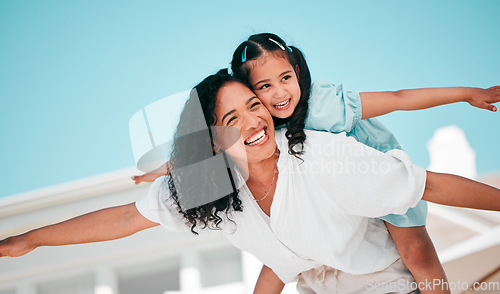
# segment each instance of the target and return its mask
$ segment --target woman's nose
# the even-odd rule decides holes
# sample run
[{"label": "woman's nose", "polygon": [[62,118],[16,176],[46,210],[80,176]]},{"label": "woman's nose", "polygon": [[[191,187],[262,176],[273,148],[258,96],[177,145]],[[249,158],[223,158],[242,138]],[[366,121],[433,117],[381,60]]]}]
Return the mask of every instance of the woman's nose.
[{"label": "woman's nose", "polygon": [[249,112],[244,115],[244,129],[247,130],[258,127],[259,122],[259,118],[255,113]]}]

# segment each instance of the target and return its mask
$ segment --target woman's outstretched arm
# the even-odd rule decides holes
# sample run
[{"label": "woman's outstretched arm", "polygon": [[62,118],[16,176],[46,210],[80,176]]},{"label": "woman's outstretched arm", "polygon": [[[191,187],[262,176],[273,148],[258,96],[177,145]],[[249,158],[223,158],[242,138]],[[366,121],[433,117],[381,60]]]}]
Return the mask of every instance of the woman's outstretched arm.
[{"label": "woman's outstretched arm", "polygon": [[382,115],[398,110],[420,110],[457,102],[467,102],[473,106],[478,108],[491,110],[495,112],[498,108],[492,104],[500,101],[500,86],[495,86],[487,89],[468,87],[425,88],[394,91],[378,92],[364,92],[360,93],[362,108],[362,118],[365,119]]},{"label": "woman's outstretched arm", "polygon": [[86,214],[55,224],[36,229],[17,236],[10,237],[0,241],[0,257],[8,256],[15,257],[23,255],[41,246],[54,246],[95,242],[104,241],[122,238],[133,234],[139,231],[159,225],[150,221],[141,215],[136,208],[134,202],[130,204],[103,209]]},{"label": "woman's outstretched arm", "polygon": [[500,190],[494,187],[459,176],[450,174],[438,173],[427,171],[426,187],[422,199],[439,204],[452,206],[488,210],[500,211]]}]

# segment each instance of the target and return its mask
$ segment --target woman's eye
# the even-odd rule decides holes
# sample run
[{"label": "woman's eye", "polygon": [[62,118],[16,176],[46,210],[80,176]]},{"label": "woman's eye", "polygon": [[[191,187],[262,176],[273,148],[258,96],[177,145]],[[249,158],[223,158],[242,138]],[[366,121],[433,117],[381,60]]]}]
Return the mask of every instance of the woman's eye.
[{"label": "woman's eye", "polygon": [[282,78],[284,81],[285,81],[291,78],[291,76],[289,75],[287,75]]},{"label": "woman's eye", "polygon": [[257,102],[253,103],[250,107],[250,109],[254,109],[253,108],[259,105],[261,105],[261,103],[260,102]]},{"label": "woman's eye", "polygon": [[232,116],[234,117],[232,117],[228,120],[227,125],[229,125],[235,121],[236,119],[236,117]]}]

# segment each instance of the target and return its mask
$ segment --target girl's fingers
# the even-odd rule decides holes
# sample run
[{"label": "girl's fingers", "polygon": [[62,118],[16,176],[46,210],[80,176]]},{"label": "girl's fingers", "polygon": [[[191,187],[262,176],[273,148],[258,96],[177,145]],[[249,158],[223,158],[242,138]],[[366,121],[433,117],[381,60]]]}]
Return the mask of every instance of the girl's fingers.
[{"label": "girl's fingers", "polygon": [[134,182],[136,185],[141,183],[142,181],[142,176],[132,176],[131,178]]}]

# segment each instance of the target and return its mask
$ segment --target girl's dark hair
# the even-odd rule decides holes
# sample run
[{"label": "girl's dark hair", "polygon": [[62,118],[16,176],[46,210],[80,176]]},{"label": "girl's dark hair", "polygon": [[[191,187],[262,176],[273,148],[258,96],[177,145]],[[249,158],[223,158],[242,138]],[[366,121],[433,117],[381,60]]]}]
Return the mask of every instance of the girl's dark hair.
[{"label": "girl's dark hair", "polygon": [[[308,108],[308,101],[311,89],[311,75],[304,56],[300,50],[293,46],[289,46],[277,35],[270,33],[261,33],[252,35],[245,41],[238,46],[233,55],[231,65],[234,75],[249,85],[248,79],[250,72],[251,66],[248,62],[260,58],[269,54],[273,54],[282,57],[287,58],[290,63],[296,72],[301,92],[301,97],[293,113],[289,118],[283,119],[272,117],[276,126],[286,123],[287,127],[286,137],[288,138],[289,154],[296,156],[303,154],[303,143],[306,138],[304,129]],[[300,146],[300,150],[294,150],[296,145]]]},{"label": "girl's dark hair", "polygon": [[[215,229],[220,229],[219,226],[223,220],[218,213],[223,212],[227,215],[233,211],[242,211],[241,201],[238,196],[238,192],[234,180],[235,176],[232,172],[235,168],[234,164],[222,151],[228,173],[225,177],[231,181],[232,192],[225,196],[225,192],[220,192],[222,186],[218,182],[221,170],[217,171],[207,165],[203,166],[204,162],[218,154],[214,149],[214,143],[213,139],[215,135],[212,128],[217,120],[215,112],[217,94],[224,85],[231,82],[239,82],[246,86],[245,84],[233,76],[229,75],[227,69],[223,69],[205,79],[193,88],[181,114],[174,138],[170,162],[171,170],[170,177],[166,178],[172,199],[194,234],[199,234],[195,231],[196,227]],[[200,203],[200,197],[208,200],[197,206],[196,202]],[[192,166],[197,163],[195,168],[185,169],[184,167]]]}]

